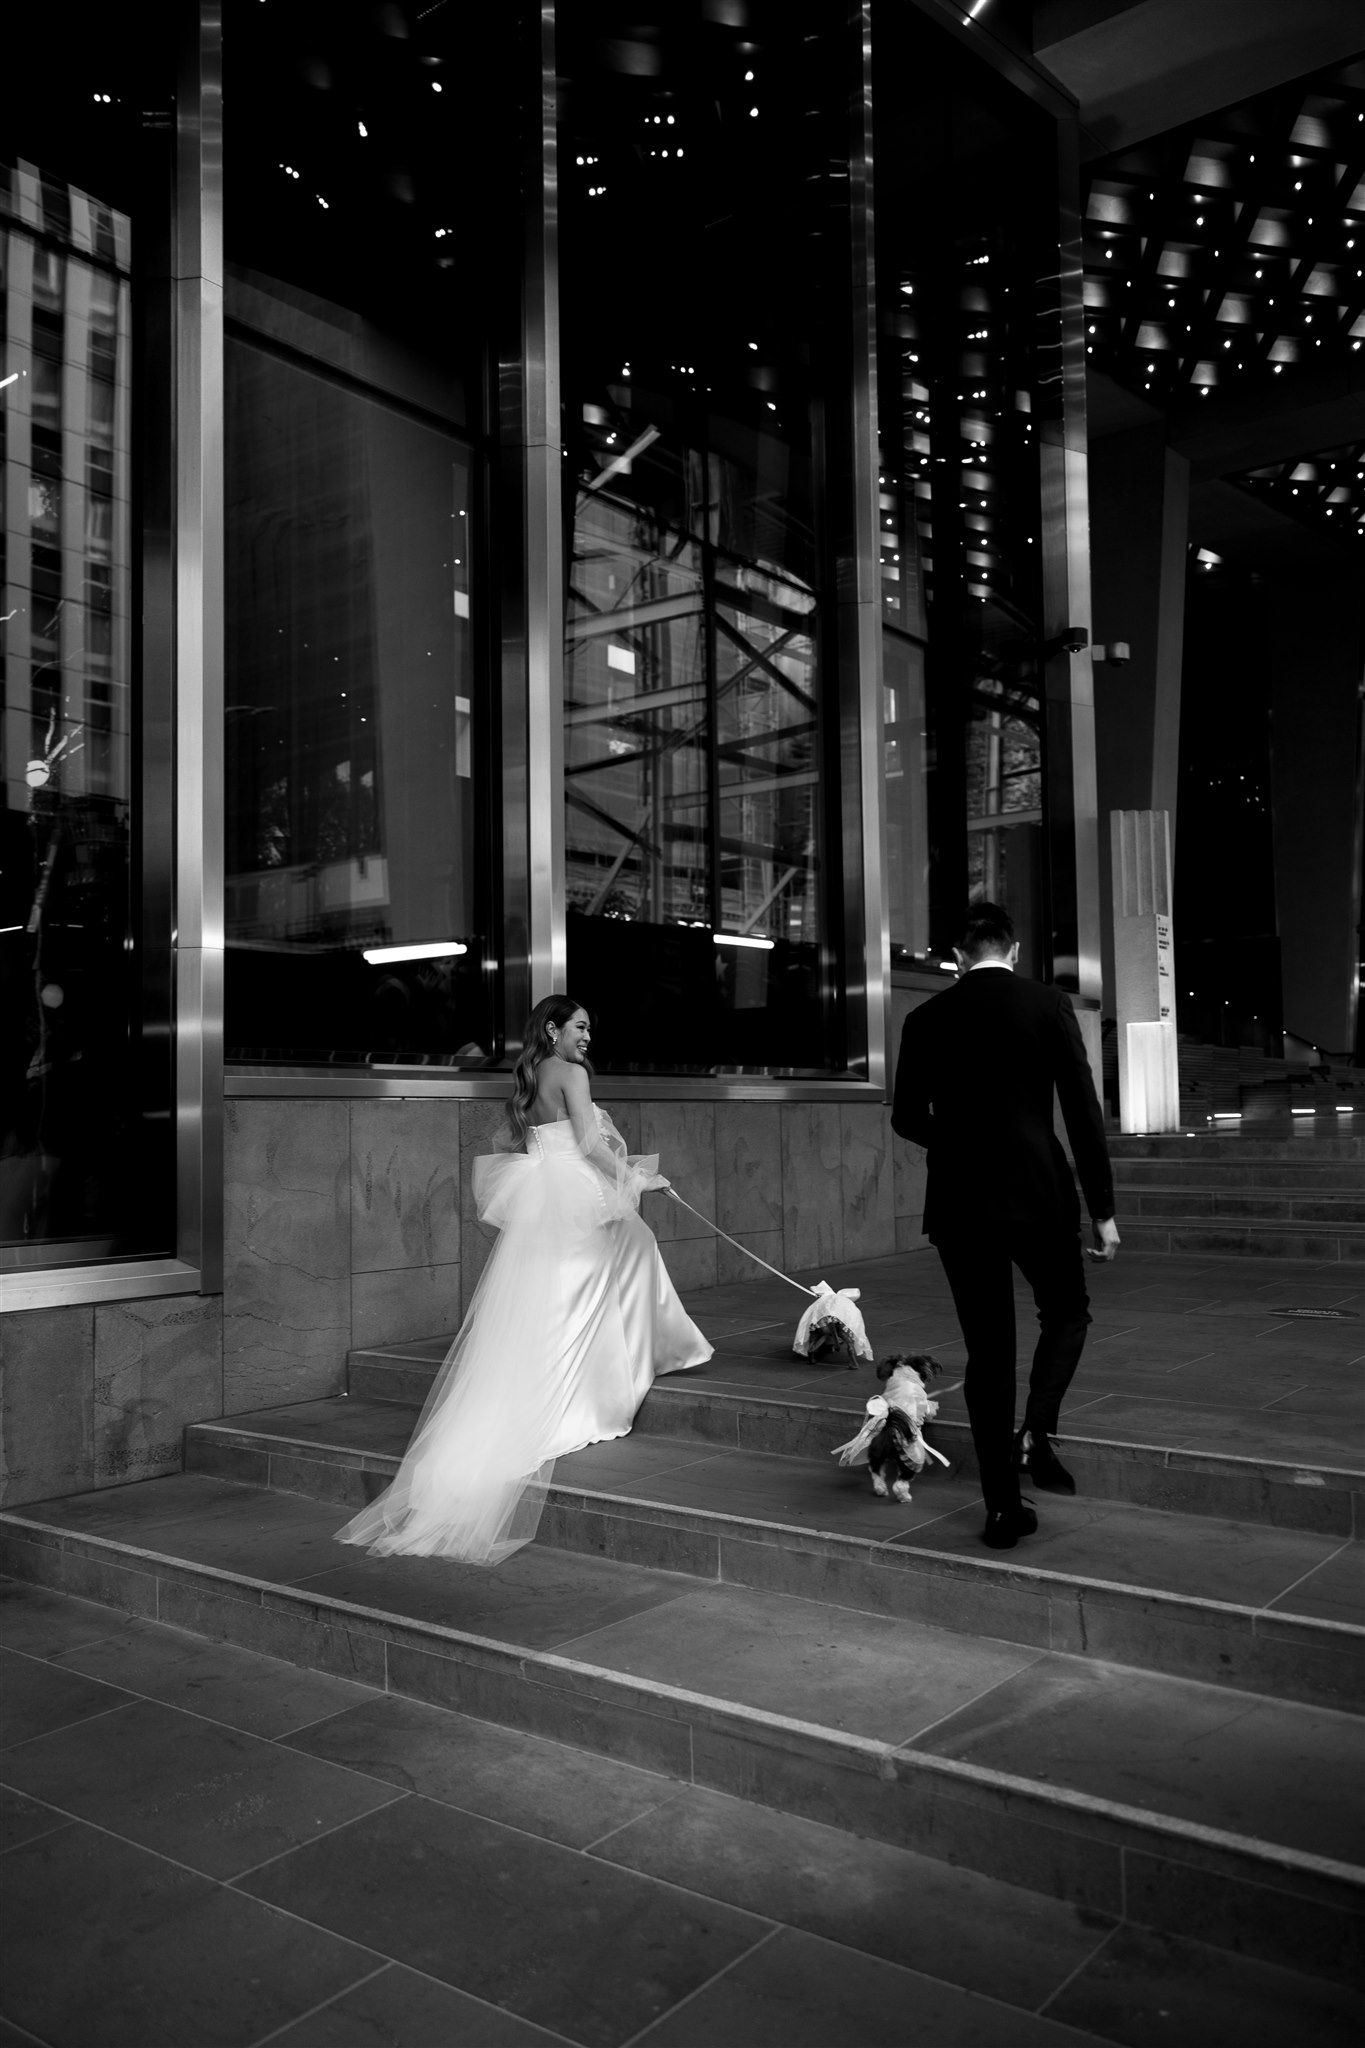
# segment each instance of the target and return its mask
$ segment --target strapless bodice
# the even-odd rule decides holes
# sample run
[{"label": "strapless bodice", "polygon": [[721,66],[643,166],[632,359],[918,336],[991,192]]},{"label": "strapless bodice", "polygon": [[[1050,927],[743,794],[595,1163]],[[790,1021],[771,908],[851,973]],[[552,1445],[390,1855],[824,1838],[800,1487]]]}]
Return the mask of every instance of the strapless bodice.
[{"label": "strapless bodice", "polygon": [[562,1119],[552,1123],[528,1126],[527,1151],[529,1157],[579,1154],[571,1120]]}]

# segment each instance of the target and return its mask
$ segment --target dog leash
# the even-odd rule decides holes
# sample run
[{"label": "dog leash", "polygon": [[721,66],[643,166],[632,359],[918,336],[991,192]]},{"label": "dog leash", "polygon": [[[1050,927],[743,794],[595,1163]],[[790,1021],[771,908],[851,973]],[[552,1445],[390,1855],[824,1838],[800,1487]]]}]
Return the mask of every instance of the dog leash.
[{"label": "dog leash", "polygon": [[811,1298],[819,1298],[819,1290],[807,1287],[791,1278],[724,1231],[678,1194],[671,1184],[666,1191],[672,1199],[693,1214],[717,1235],[770,1273]]}]

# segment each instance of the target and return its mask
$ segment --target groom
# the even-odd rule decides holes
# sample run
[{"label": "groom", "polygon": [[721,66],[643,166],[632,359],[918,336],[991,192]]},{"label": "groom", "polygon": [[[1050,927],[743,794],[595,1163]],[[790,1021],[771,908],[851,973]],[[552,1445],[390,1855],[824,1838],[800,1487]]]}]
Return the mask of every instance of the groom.
[{"label": "groom", "polygon": [[[987,1512],[984,1541],[993,1548],[1010,1548],[1037,1529],[1037,1515],[1020,1498],[1021,1469],[1041,1488],[1072,1494],[1076,1487],[1051,1446],[1062,1399],[1076,1370],[1090,1319],[1079,1235],[1080,1211],[1072,1172],[1053,1128],[1055,1088],[1092,1221],[1095,1257],[1111,1260],[1119,1243],[1103,1119],[1072,1002],[1061,990],[1019,977],[1013,924],[1005,910],[985,902],[973,905],[956,956],[960,980],[907,1016],[896,1074],[891,1126],[900,1136],[929,1149],[924,1227],[944,1266],[967,1347],[965,1394]],[[1031,1286],[1040,1324],[1022,1429],[1015,1435],[1015,1265]]]}]

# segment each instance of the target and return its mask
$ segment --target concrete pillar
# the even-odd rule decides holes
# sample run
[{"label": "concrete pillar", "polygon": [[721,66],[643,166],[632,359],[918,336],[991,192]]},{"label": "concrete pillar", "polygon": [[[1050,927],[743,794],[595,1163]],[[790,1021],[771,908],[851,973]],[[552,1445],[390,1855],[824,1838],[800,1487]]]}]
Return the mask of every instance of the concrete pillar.
[{"label": "concrete pillar", "polygon": [[1173,1131],[1180,1126],[1173,943],[1171,925],[1172,871],[1169,814],[1156,810],[1123,810],[1110,813],[1110,845],[1113,882],[1113,938],[1119,1066],[1121,1128],[1126,1132]]},{"label": "concrete pillar", "polygon": [[[1099,647],[1127,641],[1131,657],[1122,668],[1097,660],[1095,668],[1095,723],[1099,813],[1146,809],[1168,814],[1172,849],[1176,838],[1181,678],[1188,529],[1189,463],[1165,445],[1164,426],[1157,422],[1093,440],[1090,451],[1091,554],[1094,641]],[[1112,1014],[1115,1000],[1113,934],[1106,929],[1102,946],[1105,1012]],[[1102,901],[1110,899],[1109,842],[1100,836]]]}]

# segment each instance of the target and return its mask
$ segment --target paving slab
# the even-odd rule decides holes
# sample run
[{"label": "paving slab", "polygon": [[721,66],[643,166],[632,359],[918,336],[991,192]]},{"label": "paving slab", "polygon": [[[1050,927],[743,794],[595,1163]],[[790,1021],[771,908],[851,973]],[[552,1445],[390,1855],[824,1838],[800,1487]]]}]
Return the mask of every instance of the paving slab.
[{"label": "paving slab", "polygon": [[1182,1938],[1128,1925],[1117,1929],[1046,2007],[1048,2017],[1129,2048],[1209,2048],[1209,2044],[1236,2043],[1238,2048],[1282,2048],[1286,2041],[1312,2042],[1314,2048],[1353,2048],[1365,2030],[1365,1999],[1352,1990],[1271,1965],[1253,1956],[1235,1956]]},{"label": "paving slab", "polygon": [[110,1712],[127,1704],[130,1696],[107,1685],[5,1649],[0,1649],[0,1751]]},{"label": "paving slab", "polygon": [[690,1590],[686,1580],[607,1559],[581,1557],[535,1545],[522,1549],[494,1571],[430,1557],[372,1558],[333,1545],[333,1554],[348,1560],[324,1571],[293,1574],[286,1568],[269,1576],[333,1598],[532,1649],[560,1648],[589,1628],[671,1605]]},{"label": "paving slab", "polygon": [[1075,2048],[1075,2036],[1068,2028],[873,1957],[863,1957],[850,1969],[845,1952],[811,1934],[782,1929],[642,2037],[638,2048],[829,2048],[834,2042],[857,2042],[860,2048],[1020,2048]]},{"label": "paving slab", "polygon": [[259,2040],[373,1972],[379,1961],[368,1948],[289,1917],[99,1828],[77,1824],[13,1850],[0,1860],[0,1897],[8,1949],[6,1980],[1,1997],[5,2017],[51,2048],[213,2048],[239,2048]]},{"label": "paving slab", "polygon": [[60,1653],[53,1661],[59,1669],[83,1673],[134,1694],[188,1710],[257,1736],[278,1737],[371,1697],[371,1689],[327,1674],[301,1670],[225,1643],[208,1643],[188,1632],[133,1619],[115,1635]]},{"label": "paving slab", "polygon": [[147,1701],[134,1701],[95,1722],[83,1722],[0,1754],[0,1777],[8,1786],[210,1876],[230,1878],[399,1795],[392,1787],[218,1724]]},{"label": "paving slab", "polygon": [[895,1620],[729,1585],[687,1593],[667,1609],[589,1631],[559,1647],[586,1661],[825,1727],[901,1744],[912,1742],[920,1730],[1026,1668],[1038,1653],[921,1624],[909,1635]]},{"label": "paving slab", "polygon": [[619,2048],[763,1939],[772,1922],[423,1798],[409,1797],[243,1879],[243,1890],[311,1923],[398,1960],[589,2048]]},{"label": "paving slab", "polygon": [[520,2048],[550,2048],[561,2038],[454,1988],[396,1964],[387,1964],[366,1980],[270,2038],[271,2048],[428,2048]]},{"label": "paving slab", "polygon": [[677,1792],[673,1780],[620,1762],[389,1694],[332,1716],[290,1738],[291,1746],[399,1788],[573,1847],[584,1848],[661,1809]]},{"label": "paving slab", "polygon": [[597,1844],[594,1855],[702,1891],[861,1951],[1027,2009],[1038,2007],[1102,1947],[1114,1923],[1108,1917],[886,1844],[864,1841],[820,1823],[691,1786],[645,1817],[631,1822]]},{"label": "paving slab", "polygon": [[1358,1865],[1365,1864],[1365,1818],[1342,1789],[1359,1782],[1360,1723],[1349,1715],[1225,1692],[1193,1682],[1151,1677],[1125,1668],[1048,1657],[1039,1659],[916,1737],[917,1748],[1126,1803]]}]

